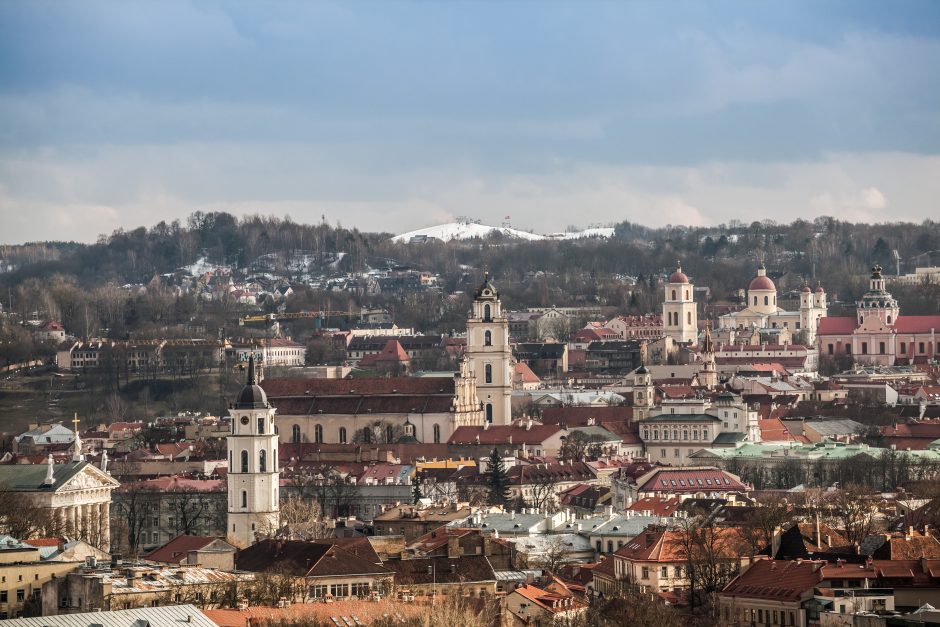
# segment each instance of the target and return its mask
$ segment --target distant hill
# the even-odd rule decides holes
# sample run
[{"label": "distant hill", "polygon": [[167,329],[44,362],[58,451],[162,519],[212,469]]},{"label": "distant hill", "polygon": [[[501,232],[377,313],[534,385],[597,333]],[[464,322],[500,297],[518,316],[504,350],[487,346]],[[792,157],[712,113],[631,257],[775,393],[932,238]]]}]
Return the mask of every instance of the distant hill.
[{"label": "distant hill", "polygon": [[546,240],[579,239],[587,237],[595,237],[608,238],[614,236],[614,228],[591,228],[581,231],[557,233],[546,235],[541,235],[507,227],[497,227],[471,222],[458,221],[420,229],[394,236],[393,241],[407,243],[416,237],[423,237],[437,239],[445,242],[455,240],[467,240],[475,238],[486,238],[498,233],[505,237],[527,241]]}]

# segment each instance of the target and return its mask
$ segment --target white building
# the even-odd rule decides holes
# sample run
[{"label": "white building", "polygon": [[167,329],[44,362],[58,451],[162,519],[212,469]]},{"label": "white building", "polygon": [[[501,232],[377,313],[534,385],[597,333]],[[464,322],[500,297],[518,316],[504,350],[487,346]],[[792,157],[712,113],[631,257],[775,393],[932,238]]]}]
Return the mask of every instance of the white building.
[{"label": "white building", "polygon": [[766,274],[766,267],[761,263],[755,276],[748,285],[746,296],[746,305],[744,309],[724,315],[719,318],[720,329],[772,329],[776,328],[787,329],[794,334],[800,331],[805,331],[808,345],[814,345],[819,324],[819,320],[827,315],[827,302],[825,292],[821,286],[812,291],[807,285],[801,290],[799,311],[785,311],[777,305],[777,289],[774,283]]},{"label": "white building", "polygon": [[511,405],[513,382],[512,352],[509,343],[509,320],[502,312],[498,292],[489,280],[488,272],[481,286],[476,290],[472,311],[467,323],[467,346],[465,354],[476,380],[476,392],[483,409],[486,422],[499,425],[508,425],[511,421]]},{"label": "white building", "polygon": [[672,338],[675,342],[691,345],[697,344],[698,331],[697,312],[694,297],[694,286],[682,271],[680,262],[675,271],[669,278],[665,288],[665,299],[663,305],[663,326],[665,335]]},{"label": "white building", "polygon": [[260,536],[270,535],[277,529],[279,520],[279,501],[278,436],[275,430],[274,410],[268,402],[264,390],[256,383],[254,359],[250,356],[246,384],[230,411],[232,419],[232,433],[227,439],[229,456],[228,487],[228,537],[230,542],[242,547],[254,544]]}]

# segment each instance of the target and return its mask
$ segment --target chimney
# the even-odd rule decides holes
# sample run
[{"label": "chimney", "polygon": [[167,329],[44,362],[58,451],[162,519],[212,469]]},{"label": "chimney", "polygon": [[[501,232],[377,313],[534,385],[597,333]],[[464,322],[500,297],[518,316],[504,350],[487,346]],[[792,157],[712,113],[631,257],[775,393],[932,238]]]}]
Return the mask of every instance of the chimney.
[{"label": "chimney", "polygon": [[818,512],[815,515],[815,535],[813,541],[816,546],[819,546],[821,542],[821,537],[820,518]]}]

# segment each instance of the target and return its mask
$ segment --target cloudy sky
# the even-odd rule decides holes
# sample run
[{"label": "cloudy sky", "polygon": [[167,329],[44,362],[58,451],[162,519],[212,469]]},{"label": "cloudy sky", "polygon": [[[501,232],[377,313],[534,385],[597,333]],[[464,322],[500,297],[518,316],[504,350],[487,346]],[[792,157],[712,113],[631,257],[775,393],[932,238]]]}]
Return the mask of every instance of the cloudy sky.
[{"label": "cloudy sky", "polygon": [[48,238],[93,241],[100,233],[185,217],[194,210],[267,213],[400,233],[465,215],[496,225],[508,214],[514,226],[541,232],[627,219],[655,226],[827,215],[870,221],[940,217],[940,2],[795,1],[431,2],[25,1],[0,1],[0,244]]}]

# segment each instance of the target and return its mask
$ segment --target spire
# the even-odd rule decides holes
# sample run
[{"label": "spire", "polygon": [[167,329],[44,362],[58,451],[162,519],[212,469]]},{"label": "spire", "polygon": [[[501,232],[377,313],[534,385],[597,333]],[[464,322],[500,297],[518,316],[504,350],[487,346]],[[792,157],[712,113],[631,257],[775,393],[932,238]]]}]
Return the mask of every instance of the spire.
[{"label": "spire", "polygon": [[54,460],[52,454],[50,453],[47,460],[47,473],[42,485],[52,486],[55,482],[54,473]]},{"label": "spire", "polygon": [[254,359],[253,355],[250,355],[249,360],[247,374],[247,378],[246,385],[250,386],[252,385],[256,385],[256,379],[255,372]]}]

